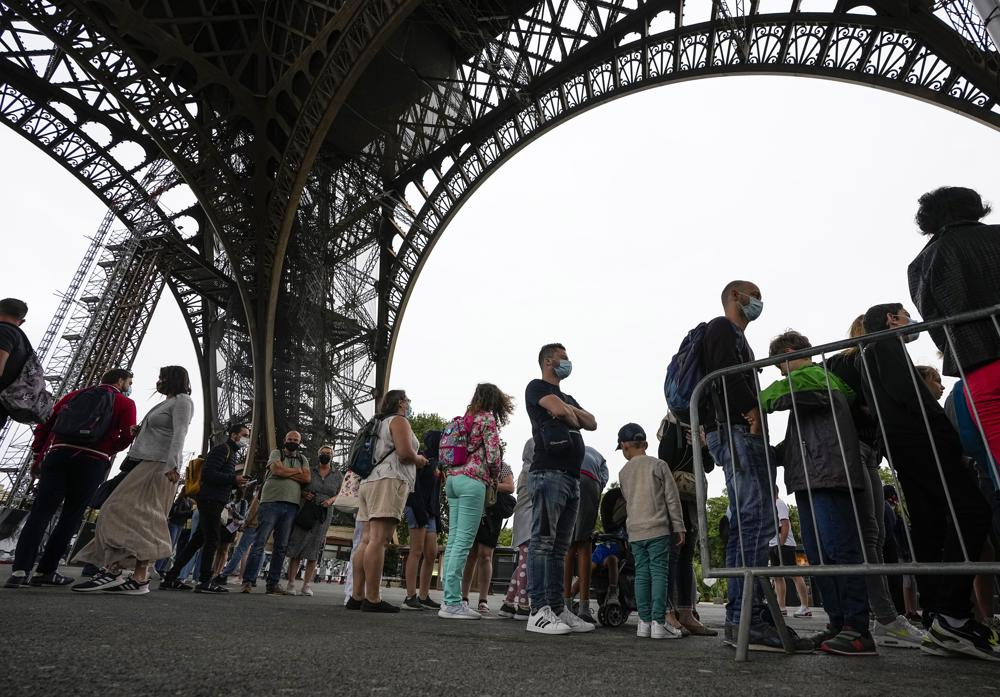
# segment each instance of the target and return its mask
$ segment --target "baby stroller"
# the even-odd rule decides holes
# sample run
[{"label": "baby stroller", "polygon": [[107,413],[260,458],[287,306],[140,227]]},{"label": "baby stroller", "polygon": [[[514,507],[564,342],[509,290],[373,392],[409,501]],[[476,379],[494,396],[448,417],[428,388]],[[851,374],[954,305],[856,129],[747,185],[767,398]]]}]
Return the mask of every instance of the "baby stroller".
[{"label": "baby stroller", "polygon": [[599,513],[605,533],[595,533],[591,539],[594,545],[610,541],[620,546],[623,551],[619,564],[618,603],[607,603],[609,583],[607,567],[600,566],[593,572],[591,582],[591,596],[597,599],[599,606],[597,617],[599,624],[610,627],[618,627],[626,623],[630,613],[636,611],[636,605],[634,593],[635,566],[629,543],[624,534],[627,514],[626,502],[620,489],[612,489],[602,498]]}]

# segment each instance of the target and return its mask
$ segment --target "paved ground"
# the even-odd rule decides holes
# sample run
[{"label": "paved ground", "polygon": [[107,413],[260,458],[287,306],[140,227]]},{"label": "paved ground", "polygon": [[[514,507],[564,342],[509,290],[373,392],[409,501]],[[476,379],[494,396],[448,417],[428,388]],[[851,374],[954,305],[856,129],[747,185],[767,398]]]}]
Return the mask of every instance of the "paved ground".
[{"label": "paved ground", "polygon": [[[795,656],[752,654],[752,663],[735,664],[733,651],[715,639],[701,638],[657,642],[636,639],[633,626],[564,637],[543,637],[525,632],[523,624],[513,621],[445,622],[427,611],[385,616],[343,610],[342,585],[319,585],[313,598],[252,595],[208,596],[155,590],[144,597],[81,596],[64,589],[0,589],[0,621],[6,633],[0,649],[0,695],[106,695],[110,689],[119,694],[245,696],[321,695],[462,696],[521,697],[540,695],[654,695],[659,693],[753,695],[969,695],[995,693],[1000,689],[1000,664],[974,660],[933,658],[912,650],[884,650],[880,658],[846,659],[823,655]],[[723,621],[720,607],[704,604],[699,608],[707,624],[718,626]],[[791,620],[801,632],[820,629],[823,619]],[[385,598],[399,602],[401,590],[385,590]]]}]

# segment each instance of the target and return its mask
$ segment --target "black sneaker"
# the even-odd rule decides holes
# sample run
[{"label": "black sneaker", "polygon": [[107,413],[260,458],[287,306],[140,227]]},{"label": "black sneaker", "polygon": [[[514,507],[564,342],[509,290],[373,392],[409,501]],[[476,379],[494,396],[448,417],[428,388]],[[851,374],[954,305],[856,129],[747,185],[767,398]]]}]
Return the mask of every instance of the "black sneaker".
[{"label": "black sneaker", "polygon": [[100,591],[122,585],[128,580],[121,571],[115,572],[102,569],[99,573],[88,580],[72,586],[71,590],[77,592],[91,592]]},{"label": "black sneaker", "polygon": [[57,572],[47,574],[35,574],[30,581],[30,585],[35,587],[48,586],[65,586],[74,583],[76,579],[62,575]]},{"label": "black sneaker", "polygon": [[517,611],[517,607],[513,605],[507,603],[503,603],[500,609],[497,613],[500,618],[509,619],[513,619],[515,616]]},{"label": "black sneaker", "polygon": [[412,596],[408,596],[405,598],[401,609],[406,610],[413,610],[420,611],[424,610],[424,606],[420,602],[416,595]]},{"label": "black sneaker", "polygon": [[125,595],[143,595],[149,593],[149,580],[140,583],[129,577],[124,583],[113,586],[101,588],[102,591],[110,594]]},{"label": "black sneaker", "polygon": [[361,610],[364,601],[354,599],[353,597],[350,597],[345,604],[345,609],[350,610]]},{"label": "black sneaker", "polygon": [[964,654],[991,661],[1000,661],[1000,636],[990,628],[972,619],[957,627],[938,615],[933,622],[929,631],[928,635],[935,644],[952,652]]},{"label": "black sneaker", "polygon": [[382,613],[396,613],[400,612],[400,608],[387,602],[388,601],[381,600],[377,603],[372,603],[365,599],[361,604],[361,611],[365,612]]},{"label": "black sneaker", "polygon": [[230,592],[226,587],[216,584],[213,582],[203,582],[194,587],[194,593],[223,594]]},{"label": "black sneaker", "polygon": [[287,590],[279,584],[272,585],[266,585],[265,593],[268,595],[284,596],[289,594]]},{"label": "black sneaker", "polygon": [[10,575],[4,585],[4,588],[13,589],[24,587],[29,585],[29,578],[26,572],[20,571],[22,572],[15,572]]},{"label": "black sneaker", "polygon": [[183,582],[176,578],[166,577],[161,580],[159,587],[160,590],[165,590],[188,591],[192,590],[192,586]]},{"label": "black sneaker", "polygon": [[821,644],[820,648],[823,652],[843,656],[878,656],[874,640],[870,635],[866,637],[846,626],[839,634]]},{"label": "black sneaker", "polygon": [[828,624],[825,629],[817,633],[810,636],[809,638],[812,642],[815,649],[819,650],[824,642],[831,640],[839,634],[839,632],[833,629]]},{"label": "black sneaker", "polygon": [[[761,652],[785,652],[781,638],[776,628],[769,624],[761,624],[750,627],[749,650]],[[794,653],[812,653],[815,649],[815,645],[811,639],[800,638],[791,628],[786,628],[790,634]],[[734,638],[738,638],[738,628],[734,625],[733,633]]]},{"label": "black sneaker", "polygon": [[590,609],[588,607],[584,607],[575,613],[577,617],[583,621],[596,626],[597,622],[591,613]]},{"label": "black sneaker", "polygon": [[514,619],[521,620],[527,620],[530,616],[530,610],[528,607],[524,607],[518,606],[515,614]]},{"label": "black sneaker", "polygon": [[425,608],[433,610],[439,610],[441,607],[440,603],[437,603],[428,597],[426,598],[418,598],[420,604]]},{"label": "black sneaker", "polygon": [[228,576],[219,575],[212,579],[212,583],[216,585],[225,586],[228,584]]}]

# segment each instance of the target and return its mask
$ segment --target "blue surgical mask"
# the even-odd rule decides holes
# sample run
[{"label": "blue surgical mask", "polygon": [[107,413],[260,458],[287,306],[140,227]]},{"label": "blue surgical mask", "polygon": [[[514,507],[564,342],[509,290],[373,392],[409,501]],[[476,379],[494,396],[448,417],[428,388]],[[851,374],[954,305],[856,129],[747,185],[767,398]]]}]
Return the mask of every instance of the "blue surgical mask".
[{"label": "blue surgical mask", "polygon": [[558,365],[554,368],[555,376],[561,380],[568,378],[572,371],[572,361],[565,359],[560,361]]},{"label": "blue surgical mask", "polygon": [[124,396],[129,397],[131,396],[133,390],[131,385],[129,385],[123,392]]},{"label": "blue surgical mask", "polygon": [[748,296],[749,302],[741,307],[742,313],[747,320],[751,322],[757,319],[761,315],[763,308],[763,301],[752,296]]},{"label": "blue surgical mask", "polygon": [[414,412],[412,407],[408,402],[405,415],[407,419],[411,419],[411,421],[414,416]]}]

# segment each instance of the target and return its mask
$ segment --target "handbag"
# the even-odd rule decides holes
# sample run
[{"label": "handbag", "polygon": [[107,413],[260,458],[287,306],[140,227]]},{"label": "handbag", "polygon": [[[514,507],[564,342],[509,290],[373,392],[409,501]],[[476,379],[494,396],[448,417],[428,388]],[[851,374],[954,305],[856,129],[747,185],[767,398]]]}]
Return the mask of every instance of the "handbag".
[{"label": "handbag", "polygon": [[313,501],[304,501],[300,507],[298,512],[294,520],[294,524],[298,527],[308,530],[310,530],[325,519],[326,515],[326,508]]},{"label": "handbag", "polygon": [[676,471],[672,473],[680,498],[691,499],[696,499],[696,488],[695,477],[692,472],[682,471]]},{"label": "handbag", "polygon": [[359,475],[352,471],[348,471],[344,476],[342,485],[333,505],[335,509],[341,512],[349,514],[355,514],[360,506],[359,492],[361,479]]}]

